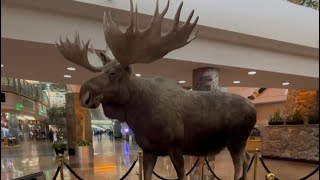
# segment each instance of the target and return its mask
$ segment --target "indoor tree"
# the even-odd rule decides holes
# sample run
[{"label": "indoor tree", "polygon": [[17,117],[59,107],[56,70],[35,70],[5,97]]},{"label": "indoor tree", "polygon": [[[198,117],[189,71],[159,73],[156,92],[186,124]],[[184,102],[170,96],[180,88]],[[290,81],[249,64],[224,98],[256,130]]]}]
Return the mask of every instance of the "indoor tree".
[{"label": "indoor tree", "polygon": [[58,141],[60,141],[65,138],[63,138],[65,134],[66,128],[66,111],[65,107],[51,106],[47,111],[48,118],[47,120],[47,124],[55,125],[58,130],[57,133],[57,137]]}]

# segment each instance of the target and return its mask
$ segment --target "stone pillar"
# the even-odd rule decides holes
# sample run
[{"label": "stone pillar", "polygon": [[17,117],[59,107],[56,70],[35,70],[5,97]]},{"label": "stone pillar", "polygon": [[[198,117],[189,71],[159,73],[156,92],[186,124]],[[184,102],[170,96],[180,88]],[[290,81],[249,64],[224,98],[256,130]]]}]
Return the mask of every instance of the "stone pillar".
[{"label": "stone pillar", "polygon": [[319,101],[319,92],[317,91],[296,90],[295,90],[288,90],[287,99],[287,101],[285,105],[285,114],[291,114],[295,111],[299,111],[301,114],[305,123],[306,125],[308,120],[309,115],[311,115],[315,112],[318,107]]},{"label": "stone pillar", "polygon": [[193,70],[193,87],[192,87],[194,90],[205,91],[215,90],[220,91],[219,84],[219,69],[208,67],[204,67],[202,68],[198,68]]},{"label": "stone pillar", "polygon": [[[198,68],[193,70],[193,83],[192,81],[193,86],[192,88],[193,90],[204,91],[211,91],[209,90],[221,91],[221,89],[219,86],[219,69],[210,67],[201,67],[203,68]],[[215,156],[207,156],[211,169],[214,169],[214,166]],[[212,175],[211,174],[207,168],[204,169],[206,169],[204,173],[202,174],[208,178],[213,179]],[[206,168],[206,165],[205,164],[201,164],[204,165]]]},{"label": "stone pillar", "polygon": [[80,106],[79,97],[79,93],[67,93],[66,96],[66,109],[67,131],[67,138],[69,155],[75,155],[75,150],[77,142],[81,140],[87,140],[92,141],[92,136],[91,119],[91,115],[89,110]]}]

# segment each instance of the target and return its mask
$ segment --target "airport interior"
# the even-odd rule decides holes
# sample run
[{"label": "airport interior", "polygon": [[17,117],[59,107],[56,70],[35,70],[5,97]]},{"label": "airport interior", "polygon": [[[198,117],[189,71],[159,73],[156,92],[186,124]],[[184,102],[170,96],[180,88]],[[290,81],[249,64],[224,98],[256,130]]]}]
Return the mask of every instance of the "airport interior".
[{"label": "airport interior", "polygon": [[[190,180],[232,180],[240,178],[250,180],[278,179],[285,180],[319,179],[319,0],[255,0],[229,1],[207,0],[24,0],[1,0],[1,180],[23,179],[100,180],[165,180],[169,179]],[[209,154],[216,148],[221,147],[217,153]]]}]

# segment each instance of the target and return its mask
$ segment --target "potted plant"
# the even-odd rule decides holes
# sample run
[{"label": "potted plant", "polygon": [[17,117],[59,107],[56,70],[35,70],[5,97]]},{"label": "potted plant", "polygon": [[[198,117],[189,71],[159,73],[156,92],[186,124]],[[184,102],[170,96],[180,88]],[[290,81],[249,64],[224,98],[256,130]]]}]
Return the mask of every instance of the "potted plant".
[{"label": "potted plant", "polygon": [[314,114],[311,114],[308,119],[308,124],[319,124],[319,110],[317,109]]},{"label": "potted plant", "polygon": [[271,125],[283,125],[284,123],[283,119],[281,115],[280,110],[276,110],[274,113],[269,116],[269,120],[268,124]]},{"label": "potted plant", "polygon": [[76,151],[76,156],[80,157],[79,158],[79,160],[84,161],[90,161],[92,159],[93,155],[93,149],[92,142],[87,140],[80,140],[82,141],[78,141]]},{"label": "potted plant", "polygon": [[53,142],[52,147],[55,151],[56,155],[62,154],[63,155],[65,150],[66,150],[67,145],[65,145],[67,144],[60,141],[59,141],[54,143]]},{"label": "potted plant", "polygon": [[302,115],[299,110],[297,110],[293,112],[293,114],[287,116],[286,119],[286,125],[299,125],[304,124],[304,123]]}]

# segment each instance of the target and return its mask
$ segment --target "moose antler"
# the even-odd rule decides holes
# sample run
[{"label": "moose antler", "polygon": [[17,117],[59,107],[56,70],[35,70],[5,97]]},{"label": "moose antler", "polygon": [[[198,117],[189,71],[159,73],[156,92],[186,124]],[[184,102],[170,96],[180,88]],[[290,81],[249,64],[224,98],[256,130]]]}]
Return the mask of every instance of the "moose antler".
[{"label": "moose antler", "polygon": [[[169,0],[164,10],[159,14],[158,10],[159,8],[158,0],[157,1],[155,12],[150,24],[149,24],[148,28],[143,31],[139,31],[138,16],[138,10],[136,5],[135,14],[133,10],[133,2],[130,0],[130,6],[131,16],[130,23],[127,29],[124,33],[120,30],[118,26],[112,19],[110,11],[108,9],[108,14],[104,13],[103,23],[105,39],[116,60],[122,65],[125,66],[136,63],[150,63],[161,58],[171,51],[183,47],[192,41],[195,37],[189,39],[192,32],[198,21],[199,17],[198,16],[192,24],[190,22],[194,13],[194,9],[190,14],[186,22],[179,28],[179,23],[180,15],[183,4],[182,1],[179,7],[174,18],[173,24],[170,30],[166,35],[162,36],[161,29],[162,21],[169,7]],[[60,44],[56,43],[57,47],[63,56],[70,61],[76,64],[86,68],[94,72],[100,72],[103,67],[95,67],[90,64],[88,60],[92,58],[100,60],[105,64],[113,60],[102,53],[100,58],[92,47],[89,51],[89,39],[85,44],[82,40],[82,46],[80,42],[79,34],[77,34],[73,43],[67,37],[65,43],[60,39]]]},{"label": "moose antler", "polygon": [[130,0],[131,19],[128,27],[125,32],[121,31],[116,23],[112,19],[110,11],[104,13],[103,21],[105,38],[108,45],[114,56],[119,63],[123,65],[128,65],[136,63],[150,63],[161,58],[173,50],[183,47],[192,41],[195,37],[189,39],[192,32],[198,21],[199,17],[197,17],[193,23],[189,23],[194,13],[194,9],[190,14],[186,22],[179,28],[179,19],[183,3],[182,1],[177,11],[170,31],[164,36],[161,35],[161,27],[162,21],[169,7],[169,0],[164,10],[159,15],[158,8],[159,10],[158,0],[157,1],[155,12],[151,22],[146,30],[142,31],[139,30],[138,17],[138,10],[136,5],[135,15],[133,9],[133,2]]},{"label": "moose antler", "polygon": [[71,42],[67,37],[65,42],[63,42],[60,37],[60,44],[56,43],[56,45],[61,54],[67,59],[72,62],[78,65],[86,68],[94,72],[100,72],[102,69],[102,67],[96,67],[92,66],[89,62],[89,59],[96,59],[103,62],[103,64],[105,64],[111,61],[113,61],[101,52],[101,58],[97,55],[92,45],[91,49],[89,49],[89,39],[85,44],[82,40],[82,44],[81,46],[80,39],[78,32],[75,37],[75,38],[74,42]]}]

